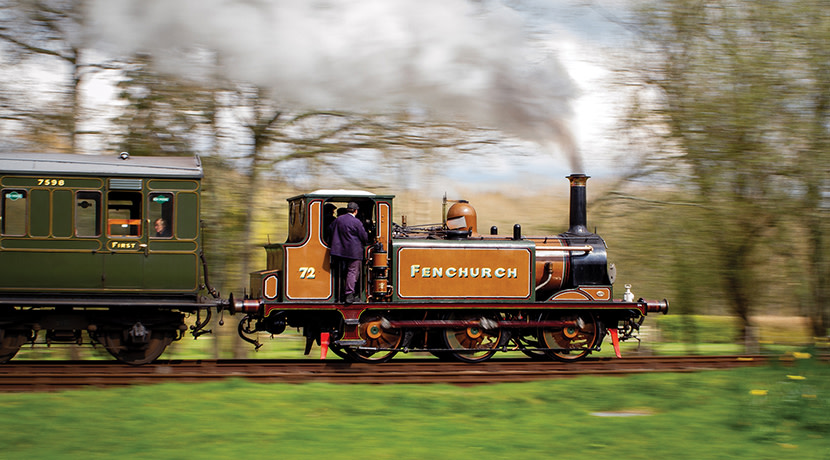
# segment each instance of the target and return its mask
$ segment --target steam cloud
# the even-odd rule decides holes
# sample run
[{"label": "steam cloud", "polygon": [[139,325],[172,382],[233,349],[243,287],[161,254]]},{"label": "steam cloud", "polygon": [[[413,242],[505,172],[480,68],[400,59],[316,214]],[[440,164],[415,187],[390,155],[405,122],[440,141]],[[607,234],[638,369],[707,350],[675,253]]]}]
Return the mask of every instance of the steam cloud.
[{"label": "steam cloud", "polygon": [[432,118],[447,120],[463,119],[476,125],[496,128],[547,147],[557,146],[568,156],[573,171],[583,171],[567,122],[576,88],[562,65],[546,50],[540,50],[527,36],[521,15],[497,2],[475,2],[468,0],[95,0],[89,2],[89,40],[105,51],[119,53],[147,52],[153,55],[164,70],[188,73],[179,61],[165,59],[171,49],[187,50],[203,47],[216,51],[224,76],[269,88],[281,99],[302,108],[387,111],[391,108],[418,108],[427,110]]}]

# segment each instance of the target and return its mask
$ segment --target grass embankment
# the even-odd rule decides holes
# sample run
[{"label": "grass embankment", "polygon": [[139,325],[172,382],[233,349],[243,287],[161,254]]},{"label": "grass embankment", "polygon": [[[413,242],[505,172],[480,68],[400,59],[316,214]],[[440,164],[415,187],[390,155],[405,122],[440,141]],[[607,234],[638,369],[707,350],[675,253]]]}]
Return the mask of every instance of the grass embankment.
[{"label": "grass embankment", "polygon": [[0,436],[4,458],[128,458],[151,459],[202,458],[363,458],[386,459],[443,458],[496,458],[745,459],[827,459],[830,455],[830,365],[810,357],[768,367],[692,373],[638,375],[626,377],[586,377],[563,380],[461,387],[442,385],[411,385],[257,384],[239,380],[199,384],[165,384],[101,390],[91,389],[42,394],[0,394],[0,422],[5,428]]}]

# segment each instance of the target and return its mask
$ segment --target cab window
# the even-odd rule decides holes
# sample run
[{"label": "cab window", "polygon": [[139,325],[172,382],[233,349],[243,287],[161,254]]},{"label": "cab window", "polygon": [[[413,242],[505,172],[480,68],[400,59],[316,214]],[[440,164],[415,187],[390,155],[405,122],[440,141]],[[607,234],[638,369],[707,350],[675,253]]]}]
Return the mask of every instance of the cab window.
[{"label": "cab window", "polygon": [[26,190],[3,189],[2,194],[2,209],[0,209],[0,234],[11,236],[22,236],[26,234],[26,224],[27,196]]},{"label": "cab window", "polygon": [[98,237],[101,233],[101,192],[93,191],[80,191],[76,193],[75,220],[75,234],[79,237]]},{"label": "cab window", "polygon": [[289,202],[289,233],[287,243],[301,242],[307,234],[307,228],[305,214],[305,203],[300,199]]},{"label": "cab window", "polygon": [[114,236],[137,237],[141,236],[141,193],[137,192],[112,191],[108,193],[107,202],[107,220],[108,236]]},{"label": "cab window", "polygon": [[149,195],[149,203],[148,214],[152,227],[150,230],[150,237],[155,238],[172,238],[174,226],[174,197],[173,193],[162,193],[154,192]]}]

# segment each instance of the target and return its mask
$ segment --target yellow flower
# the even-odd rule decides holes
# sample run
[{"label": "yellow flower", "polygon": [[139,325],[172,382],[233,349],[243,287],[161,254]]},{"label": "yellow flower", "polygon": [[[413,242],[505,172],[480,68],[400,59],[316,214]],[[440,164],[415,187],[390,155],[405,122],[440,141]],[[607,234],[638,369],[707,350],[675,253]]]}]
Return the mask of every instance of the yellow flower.
[{"label": "yellow flower", "polygon": [[792,380],[805,380],[806,378],[806,377],[798,375],[787,375],[788,378]]},{"label": "yellow flower", "polygon": [[767,395],[768,391],[768,390],[755,389],[750,391],[750,394],[756,396],[763,396]]},{"label": "yellow flower", "polygon": [[816,399],[817,397],[817,395],[813,394],[802,394],[802,397],[806,399]]},{"label": "yellow flower", "polygon": [[807,359],[811,358],[811,354],[810,353],[802,352],[793,352],[793,357],[797,359]]}]

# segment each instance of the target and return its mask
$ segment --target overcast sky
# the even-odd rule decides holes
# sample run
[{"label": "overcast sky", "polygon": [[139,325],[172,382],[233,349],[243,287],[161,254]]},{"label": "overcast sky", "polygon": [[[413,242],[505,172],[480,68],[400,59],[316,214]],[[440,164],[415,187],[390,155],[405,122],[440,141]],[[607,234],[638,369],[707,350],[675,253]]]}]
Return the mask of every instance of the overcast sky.
[{"label": "overcast sky", "polygon": [[606,51],[623,49],[630,37],[614,20],[626,16],[626,0],[360,0],[270,1],[231,2],[223,0],[91,0],[88,39],[100,52],[117,54],[143,51],[152,53],[163,70],[190,74],[194,73],[174,50],[206,46],[219,52],[226,76],[272,88],[283,102],[301,108],[328,108],[381,111],[414,107],[425,110],[430,118],[465,121],[497,129],[517,139],[516,148],[530,156],[505,155],[492,161],[463,166],[463,173],[484,183],[521,181],[529,175],[560,177],[574,171],[602,176],[621,167],[613,157],[620,152],[611,131],[617,106],[614,91],[610,88]]}]

